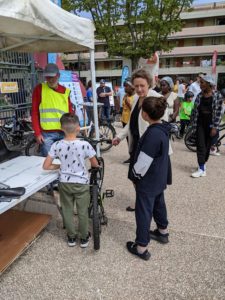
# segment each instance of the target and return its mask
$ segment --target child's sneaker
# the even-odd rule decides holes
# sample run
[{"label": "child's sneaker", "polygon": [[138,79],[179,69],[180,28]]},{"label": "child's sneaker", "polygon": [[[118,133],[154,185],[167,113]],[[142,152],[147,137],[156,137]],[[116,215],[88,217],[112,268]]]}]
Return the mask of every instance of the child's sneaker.
[{"label": "child's sneaker", "polygon": [[69,247],[74,247],[76,244],[76,238],[72,238],[68,236],[68,242],[67,242]]},{"label": "child's sneaker", "polygon": [[199,168],[197,168],[199,169],[195,172],[191,174],[191,177],[195,178],[204,177],[206,176],[206,171],[204,171]]},{"label": "child's sneaker", "polygon": [[80,242],[80,247],[82,248],[86,248],[88,246],[91,235],[89,231],[88,234],[88,235],[86,239],[81,239]]}]

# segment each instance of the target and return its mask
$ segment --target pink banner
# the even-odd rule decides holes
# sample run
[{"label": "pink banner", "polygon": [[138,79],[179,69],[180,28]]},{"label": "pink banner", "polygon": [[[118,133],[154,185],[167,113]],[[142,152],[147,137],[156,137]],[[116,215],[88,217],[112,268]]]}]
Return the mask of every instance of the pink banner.
[{"label": "pink banner", "polygon": [[216,74],[216,67],[218,52],[216,50],[213,52],[212,61],[212,74]]}]

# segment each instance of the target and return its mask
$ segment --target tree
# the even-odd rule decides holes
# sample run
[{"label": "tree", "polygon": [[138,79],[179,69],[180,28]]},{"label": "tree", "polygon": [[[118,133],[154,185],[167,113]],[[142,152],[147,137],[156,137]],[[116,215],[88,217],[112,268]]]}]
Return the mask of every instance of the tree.
[{"label": "tree", "polygon": [[175,46],[170,42],[168,42],[168,36],[173,33],[181,30],[182,24],[180,17],[181,12],[189,8],[194,0],[81,0],[63,0],[63,8],[74,11],[78,15],[82,12],[90,12],[96,29],[96,38],[100,40],[105,40],[109,56],[123,56],[131,59],[133,69],[137,66],[138,61],[140,57],[149,58],[156,51],[170,51]]}]

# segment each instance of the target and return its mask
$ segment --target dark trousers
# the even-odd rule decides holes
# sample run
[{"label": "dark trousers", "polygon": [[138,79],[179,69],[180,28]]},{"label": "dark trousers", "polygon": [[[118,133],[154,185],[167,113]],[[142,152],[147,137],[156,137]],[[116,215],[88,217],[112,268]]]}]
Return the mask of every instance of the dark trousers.
[{"label": "dark trousers", "polygon": [[150,240],[150,233],[149,233],[151,221],[153,216],[154,220],[156,223],[158,228],[162,229],[166,229],[168,225],[167,215],[167,211],[164,198],[164,192],[163,192],[156,196],[152,197],[150,193],[146,191],[139,190],[137,186],[136,191],[136,203],[135,208],[136,226],[136,240],[135,242],[139,245],[144,247],[147,246]]},{"label": "dark trousers", "polygon": [[184,119],[186,120],[182,119],[180,121],[181,125],[180,130],[180,135],[183,136],[185,131],[185,128],[188,127],[189,123],[190,125],[190,120],[188,120]]},{"label": "dark trousers", "polygon": [[197,153],[197,157],[198,163],[199,165],[203,165],[208,161],[210,150],[211,144],[210,129],[211,131],[210,124],[206,124],[198,123],[196,133],[196,139]]},{"label": "dark trousers", "polygon": [[86,109],[87,116],[88,118],[88,122],[87,122],[88,124],[89,126],[92,121],[94,124],[94,116],[93,107],[89,106],[87,106]]},{"label": "dark trousers", "polygon": [[102,109],[101,112],[101,118],[103,121],[105,117],[106,119],[108,124],[110,124],[110,114],[111,108],[109,107],[104,106],[100,109]]}]

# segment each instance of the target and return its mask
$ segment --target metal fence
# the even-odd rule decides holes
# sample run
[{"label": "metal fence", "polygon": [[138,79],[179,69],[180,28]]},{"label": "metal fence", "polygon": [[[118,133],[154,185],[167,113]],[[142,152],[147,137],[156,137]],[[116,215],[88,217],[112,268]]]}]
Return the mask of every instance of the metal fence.
[{"label": "metal fence", "polygon": [[34,71],[32,57],[31,55],[26,53],[8,52],[0,52],[0,82],[17,82],[18,86],[18,93],[0,93],[0,125],[4,124],[5,121],[12,118],[14,115],[17,118],[29,118],[30,116],[31,105],[32,97],[32,90],[37,76]]}]

